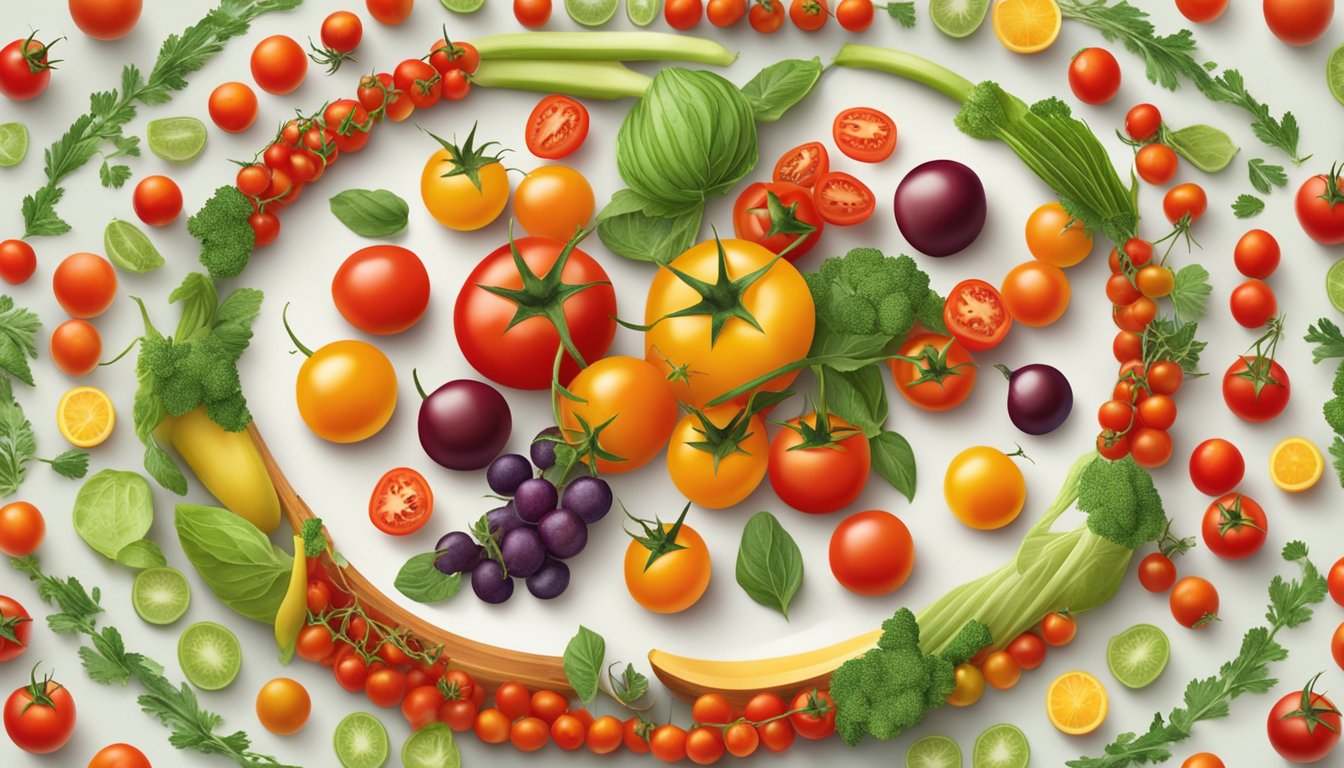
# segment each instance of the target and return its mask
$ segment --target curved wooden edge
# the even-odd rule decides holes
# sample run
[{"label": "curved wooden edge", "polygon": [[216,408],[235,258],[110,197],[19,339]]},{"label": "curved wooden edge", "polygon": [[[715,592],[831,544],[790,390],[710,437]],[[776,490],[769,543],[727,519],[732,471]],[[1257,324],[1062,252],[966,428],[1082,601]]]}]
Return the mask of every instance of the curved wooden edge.
[{"label": "curved wooden edge", "polygon": [[[427,647],[442,646],[451,667],[463,669],[476,680],[492,686],[514,680],[533,690],[546,689],[568,694],[572,693],[560,657],[529,653],[484,644],[445,630],[417,616],[390,599],[349,563],[337,564],[324,554],[322,563],[333,571],[340,570],[351,588],[352,594],[366,611],[385,618],[387,623],[407,630]],[[297,536],[304,521],[316,517],[291,485],[253,422],[248,427],[248,433],[258,450],[279,498],[285,516]],[[330,534],[324,528],[324,534],[331,543]]]}]

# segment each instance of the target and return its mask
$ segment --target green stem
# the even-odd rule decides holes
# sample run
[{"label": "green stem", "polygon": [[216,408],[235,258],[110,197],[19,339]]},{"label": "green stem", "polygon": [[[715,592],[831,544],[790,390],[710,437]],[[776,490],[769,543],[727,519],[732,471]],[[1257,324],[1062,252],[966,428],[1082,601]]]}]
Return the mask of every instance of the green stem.
[{"label": "green stem", "polygon": [[655,32],[616,32],[587,31],[583,32],[529,32],[492,35],[478,39],[474,43],[483,61],[514,60],[578,60],[587,62],[658,61],[688,62],[724,66],[732,64],[738,57],[718,43],[707,39]]},{"label": "green stem", "polygon": [[300,351],[307,357],[311,357],[313,353],[311,349],[307,347],[299,341],[287,322],[287,311],[289,304],[287,301],[282,311],[282,320],[284,327],[292,341]]},{"label": "green stem", "polygon": [[509,89],[550,93],[562,93],[582,98],[606,99],[637,98],[643,95],[652,81],[648,76],[629,69],[619,62],[527,59],[505,60],[482,61],[472,80],[479,87]]},{"label": "green stem", "polygon": [[844,44],[833,61],[837,66],[886,72],[925,85],[961,103],[966,103],[975,84],[952,71],[921,57],[901,51],[868,45]]}]

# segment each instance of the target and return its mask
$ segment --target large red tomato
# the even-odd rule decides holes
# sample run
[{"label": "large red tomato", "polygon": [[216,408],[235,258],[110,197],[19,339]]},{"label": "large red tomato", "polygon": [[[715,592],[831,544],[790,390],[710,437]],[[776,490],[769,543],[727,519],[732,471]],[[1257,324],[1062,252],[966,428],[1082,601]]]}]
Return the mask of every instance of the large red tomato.
[{"label": "large red tomato", "polygon": [[[527,236],[500,247],[484,258],[467,278],[456,301],[454,319],[456,337],[465,358],[479,373],[502,385],[522,389],[538,390],[550,388],[554,361],[566,334],[573,346],[560,366],[560,382],[567,385],[581,368],[572,357],[575,349],[587,364],[604,356],[615,335],[616,297],[606,273],[590,255],[557,239]],[[558,274],[552,269],[560,263]]]},{"label": "large red tomato", "polygon": [[26,649],[31,635],[32,627],[31,617],[21,604],[9,597],[0,595],[0,662],[7,662],[22,654]]},{"label": "large red tomato", "polygon": [[49,678],[38,680],[35,672],[30,684],[19,687],[6,700],[3,716],[5,729],[10,739],[19,749],[32,754],[46,754],[57,751],[69,741],[75,728],[76,712],[74,700],[66,688]]},{"label": "large red tomato", "polygon": [[1282,697],[1270,711],[1267,721],[1267,730],[1270,744],[1284,758],[1295,763],[1308,763],[1320,761],[1332,752],[1341,738],[1341,714],[1329,699],[1313,690],[1319,674],[1300,691],[1294,691]]}]

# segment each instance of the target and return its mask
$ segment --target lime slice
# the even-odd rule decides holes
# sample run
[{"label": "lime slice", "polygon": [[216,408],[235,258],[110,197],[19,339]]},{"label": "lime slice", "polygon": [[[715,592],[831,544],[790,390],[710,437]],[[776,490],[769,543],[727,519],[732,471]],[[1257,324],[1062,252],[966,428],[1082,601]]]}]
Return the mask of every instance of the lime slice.
[{"label": "lime slice", "polygon": [[1113,637],[1107,646],[1107,660],[1109,668],[1116,680],[1128,688],[1139,689],[1148,686],[1158,678],[1168,664],[1170,653],[1169,641],[1164,632],[1156,626],[1148,624],[1138,624]]},{"label": "lime slice", "polygon": [[442,5],[451,12],[461,14],[474,13],[484,6],[486,0],[440,0]]},{"label": "lime slice", "polygon": [[117,267],[126,271],[138,273],[150,272],[164,265],[163,257],[144,233],[134,225],[124,220],[114,219],[106,226],[104,234],[104,248],[109,259]]},{"label": "lime slice", "polygon": [[591,27],[597,27],[605,24],[613,17],[620,0],[565,0],[565,8],[570,17],[580,25]]},{"label": "lime slice", "polygon": [[404,768],[461,768],[461,757],[452,732],[446,724],[436,722],[423,727],[413,733],[403,746],[401,753],[401,757]]},{"label": "lime slice", "polygon": [[941,735],[930,735],[917,740],[910,745],[905,756],[905,768],[961,768],[963,763],[961,751],[956,743],[948,737]]},{"label": "lime slice", "polygon": [[231,684],[237,676],[242,660],[241,648],[237,637],[227,628],[212,622],[199,622],[187,628],[178,639],[178,657],[183,673],[191,683],[203,690],[220,690]]},{"label": "lime slice", "polygon": [[625,7],[627,16],[631,23],[641,27],[648,26],[657,18],[661,10],[662,0],[625,0]]},{"label": "lime slice", "polygon": [[1340,312],[1344,312],[1344,258],[1334,264],[1327,273],[1326,284],[1327,295],[1333,307]]},{"label": "lime slice", "polygon": [[12,122],[0,124],[0,167],[12,167],[21,162],[26,155],[29,141],[27,128],[22,123]]},{"label": "lime slice", "polygon": [[379,719],[372,715],[364,712],[355,712],[342,719],[335,730],[333,737],[333,746],[338,759],[343,768],[380,768],[386,763],[389,753],[389,741],[386,729]]},{"label": "lime slice", "polygon": [[162,625],[172,624],[184,615],[190,603],[190,587],[182,573],[170,567],[162,566],[141,571],[134,581],[131,595],[134,609],[143,620],[151,624]]},{"label": "lime slice", "polygon": [[147,142],[152,152],[170,163],[179,164],[189,163],[201,154],[206,143],[207,134],[204,124],[198,119],[191,117],[173,117],[153,120],[147,124]]},{"label": "lime slice", "polygon": [[990,727],[978,736],[974,745],[972,759],[973,768],[1025,768],[1029,765],[1030,751],[1026,736],[1019,728],[1010,724],[1002,723]]},{"label": "lime slice", "polygon": [[1344,104],[1344,45],[1340,45],[1332,52],[1327,61],[1326,66],[1327,83],[1331,93],[1337,101]]},{"label": "lime slice", "polygon": [[972,34],[981,26],[987,15],[990,5],[989,0],[931,0],[929,7],[930,18],[935,27],[944,34],[953,38],[963,38]]}]

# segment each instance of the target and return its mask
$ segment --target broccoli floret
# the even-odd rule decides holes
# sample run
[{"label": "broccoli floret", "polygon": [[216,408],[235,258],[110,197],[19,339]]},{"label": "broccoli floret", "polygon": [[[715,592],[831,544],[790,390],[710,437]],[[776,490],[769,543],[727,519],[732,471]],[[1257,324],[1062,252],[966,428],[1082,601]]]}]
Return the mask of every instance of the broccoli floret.
[{"label": "broccoli floret", "polygon": [[1035,102],[1030,108],[1031,112],[1040,117],[1045,118],[1071,118],[1072,114],[1069,106],[1057,97],[1051,97]]},{"label": "broccoli floret", "polygon": [[929,288],[925,297],[919,304],[916,310],[916,321],[925,329],[932,332],[946,334],[947,330],[943,314],[945,299],[936,291]]},{"label": "broccoli floret", "polygon": [[218,188],[197,213],[188,218],[187,231],[201,242],[200,260],[212,277],[219,279],[236,277],[246,267],[255,244],[255,234],[248,220],[253,211],[251,203],[235,186],[224,186]]},{"label": "broccoli floret", "polygon": [[206,413],[208,417],[226,431],[237,432],[246,429],[252,418],[245,400],[240,391],[237,397],[206,403]]},{"label": "broccoli floret", "polygon": [[909,256],[887,257],[874,248],[858,248],[850,251],[844,256],[825,260],[817,272],[803,275],[813,297],[817,317],[833,330],[846,334],[875,336],[902,337],[910,330],[917,318],[917,312],[927,299],[929,292],[929,278]]},{"label": "broccoli floret", "polygon": [[920,722],[928,711],[938,708],[955,689],[955,665],[963,662],[993,641],[986,626],[976,621],[968,622],[945,653],[937,655],[924,654],[919,648],[919,630],[914,614],[907,609],[902,609],[882,624],[883,631],[876,648],[842,665],[832,676],[830,693],[836,705],[836,729],[847,744],[854,745],[870,734],[881,740],[888,740]]},{"label": "broccoli floret", "polygon": [[1337,369],[1335,377],[1332,384],[1332,392],[1337,396],[1344,397],[1344,363],[1341,363]]},{"label": "broccoli floret", "polygon": [[910,299],[906,294],[897,292],[889,294],[882,298],[878,304],[876,312],[876,321],[878,330],[884,335],[895,337],[904,335],[909,331],[915,320],[915,312]]},{"label": "broccoli floret", "polygon": [[996,138],[1004,132],[1009,121],[1009,115],[1004,106],[1005,101],[1013,98],[1004,92],[996,83],[985,81],[974,86],[969,97],[954,118],[954,124],[960,131],[973,138],[988,140]]},{"label": "broccoli floret", "polygon": [[1084,469],[1079,480],[1078,508],[1088,514],[1087,525],[1092,533],[1132,550],[1148,542],[1157,540],[1163,533],[1167,520],[1160,498],[1147,471],[1137,465],[1129,455],[1117,461],[1113,461],[1097,458]]},{"label": "broccoli floret", "polygon": [[1338,396],[1325,402],[1323,408],[1325,419],[1328,424],[1336,434],[1344,434],[1344,397]]}]

